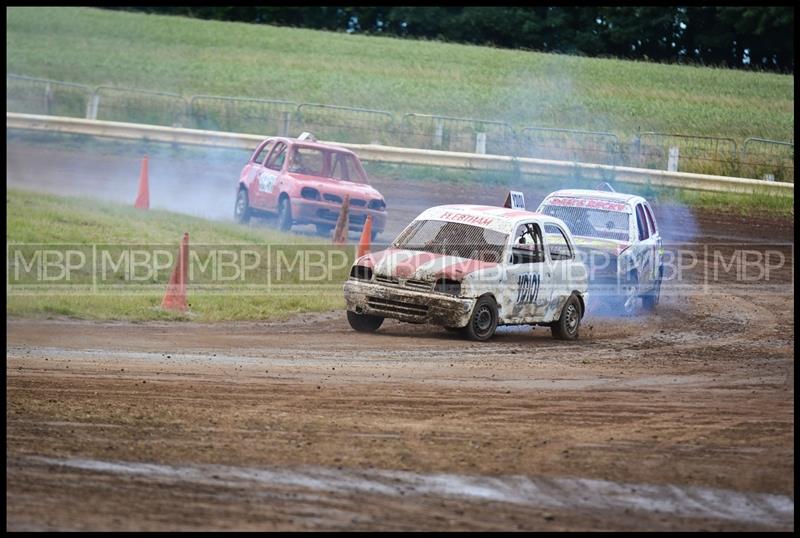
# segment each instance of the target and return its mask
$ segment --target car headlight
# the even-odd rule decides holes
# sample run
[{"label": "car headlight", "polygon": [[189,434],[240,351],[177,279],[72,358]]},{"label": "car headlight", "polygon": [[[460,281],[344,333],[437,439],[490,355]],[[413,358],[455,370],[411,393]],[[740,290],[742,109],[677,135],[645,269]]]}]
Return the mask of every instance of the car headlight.
[{"label": "car headlight", "polygon": [[303,187],[300,194],[303,198],[311,200],[320,200],[320,194],[318,190],[314,188],[310,187]]},{"label": "car headlight", "polygon": [[369,201],[368,207],[369,209],[381,211],[385,210],[386,205],[383,199],[373,199]]},{"label": "car headlight", "polygon": [[461,283],[455,280],[447,279],[442,278],[436,281],[434,289],[435,293],[436,292],[444,293],[456,296],[460,295],[461,289]]},{"label": "car headlight", "polygon": [[369,267],[361,265],[355,265],[351,268],[350,277],[355,278],[361,280],[371,280],[373,275],[373,270]]}]

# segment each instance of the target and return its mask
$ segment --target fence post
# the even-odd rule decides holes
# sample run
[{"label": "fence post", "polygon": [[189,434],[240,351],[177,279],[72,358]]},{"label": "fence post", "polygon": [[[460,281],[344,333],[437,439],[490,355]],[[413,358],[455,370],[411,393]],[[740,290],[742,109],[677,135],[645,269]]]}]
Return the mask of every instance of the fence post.
[{"label": "fence post", "polygon": [[291,120],[291,113],[285,110],[282,114],[282,118],[281,127],[279,135],[282,136],[289,136]]},{"label": "fence post", "polygon": [[642,166],[642,162],[643,160],[641,152],[641,135],[637,128],[637,132],[634,136],[632,140],[632,144],[634,148],[634,152],[636,156],[636,160],[626,164],[631,165]]},{"label": "fence post", "polygon": [[679,146],[669,146],[668,163],[667,170],[671,172],[678,172],[679,152]]},{"label": "fence post", "polygon": [[44,95],[44,104],[47,115],[51,115],[52,111],[52,101],[53,97],[52,92],[52,88],[50,83],[46,83]]},{"label": "fence post", "polygon": [[486,154],[486,144],[487,136],[485,132],[476,132],[476,146],[475,153],[480,154]]},{"label": "fence post", "polygon": [[443,136],[444,126],[443,119],[439,118],[435,118],[435,123],[434,147],[438,148],[442,147],[443,143]]},{"label": "fence post", "polygon": [[92,95],[89,101],[87,108],[86,118],[90,120],[96,120],[100,100],[100,96],[95,91]]}]

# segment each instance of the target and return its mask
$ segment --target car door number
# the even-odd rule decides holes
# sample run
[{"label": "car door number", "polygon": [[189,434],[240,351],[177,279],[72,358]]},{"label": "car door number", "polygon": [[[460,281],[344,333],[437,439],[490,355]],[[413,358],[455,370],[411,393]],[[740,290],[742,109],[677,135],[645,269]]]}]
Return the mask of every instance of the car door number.
[{"label": "car door number", "polygon": [[530,304],[535,302],[538,295],[540,284],[540,278],[539,274],[532,273],[520,274],[518,280],[518,294],[516,300],[516,304]]}]

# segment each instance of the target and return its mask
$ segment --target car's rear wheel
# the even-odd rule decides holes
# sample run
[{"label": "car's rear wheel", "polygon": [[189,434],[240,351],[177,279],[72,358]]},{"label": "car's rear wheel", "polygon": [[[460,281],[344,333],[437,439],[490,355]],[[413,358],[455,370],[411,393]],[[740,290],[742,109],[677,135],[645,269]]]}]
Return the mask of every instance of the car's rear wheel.
[{"label": "car's rear wheel", "polygon": [[347,318],[351,327],[358,332],[375,332],[382,324],[384,320],[384,317],[367,314],[359,314],[351,311],[347,311]]},{"label": "car's rear wheel", "polygon": [[551,326],[551,331],[554,338],[562,340],[575,340],[578,336],[580,323],[582,315],[580,301],[574,294],[571,294],[562,310],[560,318]]},{"label": "car's rear wheel", "polygon": [[637,273],[635,271],[631,271],[622,283],[622,295],[620,298],[622,313],[626,316],[633,316],[638,313],[639,301],[639,282]]},{"label": "car's rear wheel", "polygon": [[642,297],[642,304],[644,309],[651,312],[654,311],[660,300],[660,291],[663,275],[663,267],[660,266],[658,276],[653,289]]},{"label": "car's rear wheel", "polygon": [[240,189],[237,194],[237,197],[235,205],[234,216],[235,221],[244,224],[249,222],[251,215],[248,193],[246,189]]},{"label": "car's rear wheel", "polygon": [[278,210],[278,228],[282,231],[289,231],[293,225],[292,219],[290,199],[284,195],[280,200]]},{"label": "car's rear wheel", "polygon": [[485,341],[489,339],[494,335],[498,322],[498,315],[497,306],[494,300],[491,296],[484,295],[477,300],[468,324],[463,329],[464,333],[469,339],[479,341]]}]

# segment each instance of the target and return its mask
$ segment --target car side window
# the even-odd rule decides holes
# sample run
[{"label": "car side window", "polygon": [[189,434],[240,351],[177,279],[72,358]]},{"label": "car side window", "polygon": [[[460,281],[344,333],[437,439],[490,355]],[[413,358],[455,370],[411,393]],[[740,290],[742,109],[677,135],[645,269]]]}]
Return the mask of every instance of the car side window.
[{"label": "car side window", "polygon": [[286,144],[282,143],[278,143],[273,150],[267,160],[265,166],[270,169],[274,170],[279,171],[281,170],[286,157]]},{"label": "car side window", "polygon": [[512,246],[512,264],[518,264],[539,263],[544,261],[544,251],[541,230],[537,223],[526,223],[519,226],[515,232],[514,239]]},{"label": "car side window", "polygon": [[289,171],[302,174],[309,175],[322,176],[325,162],[325,156],[323,151],[315,148],[301,147],[295,146],[290,161]]},{"label": "car side window", "polygon": [[639,240],[644,240],[649,237],[649,233],[643,208],[641,203],[636,206],[637,225],[638,227],[638,234]]},{"label": "car side window", "polygon": [[557,225],[551,223],[545,225],[545,233],[547,238],[550,255],[551,260],[569,260],[574,258],[574,253],[564,231]]},{"label": "car side window", "polygon": [[656,226],[654,217],[648,204],[644,204],[644,208],[646,213],[650,230],[650,234],[653,235],[656,233]]},{"label": "car side window", "polygon": [[331,177],[335,179],[348,181],[350,179],[348,169],[346,155],[339,153],[334,155],[333,167]]},{"label": "car side window", "polygon": [[274,141],[268,141],[253,157],[252,162],[260,164],[264,163],[268,155],[274,144]]}]

